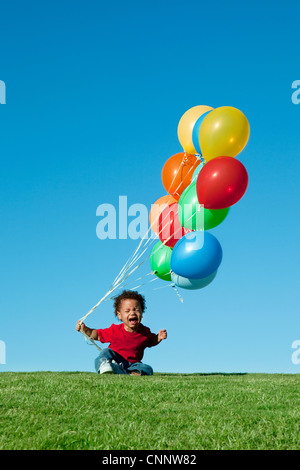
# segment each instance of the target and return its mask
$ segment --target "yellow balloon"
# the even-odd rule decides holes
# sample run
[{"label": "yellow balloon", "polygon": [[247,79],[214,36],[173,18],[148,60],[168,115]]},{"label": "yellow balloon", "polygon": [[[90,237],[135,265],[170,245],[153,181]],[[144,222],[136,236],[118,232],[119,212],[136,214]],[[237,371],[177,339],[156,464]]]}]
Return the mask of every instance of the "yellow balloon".
[{"label": "yellow balloon", "polygon": [[183,114],[179,122],[177,132],[179,141],[185,152],[191,154],[196,154],[198,153],[193,144],[192,135],[194,126],[197,120],[205,113],[209,111],[213,110],[213,108],[209,106],[203,105],[199,105],[191,108]]},{"label": "yellow balloon", "polygon": [[215,109],[205,116],[201,125],[199,133],[199,142],[202,154],[205,160],[208,161],[219,156],[227,156],[234,157],[241,152],[247,143],[250,133],[250,128],[249,123],[246,117],[241,111],[236,108],[227,106],[223,106]]}]

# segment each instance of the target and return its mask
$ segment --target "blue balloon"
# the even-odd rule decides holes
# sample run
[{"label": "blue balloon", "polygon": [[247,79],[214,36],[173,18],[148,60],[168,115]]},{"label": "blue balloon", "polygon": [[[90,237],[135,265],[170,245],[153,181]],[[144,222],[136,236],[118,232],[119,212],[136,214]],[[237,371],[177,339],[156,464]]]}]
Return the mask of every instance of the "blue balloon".
[{"label": "blue balloon", "polygon": [[220,244],[216,237],[209,232],[205,231],[194,231],[186,234],[177,242],[172,251],[170,266],[172,271],[180,276],[191,279],[202,279],[214,273],[220,266],[222,259],[222,249]]},{"label": "blue balloon", "polygon": [[191,290],[194,290],[203,288],[210,284],[214,279],[216,277],[217,271],[211,274],[211,275],[201,279],[191,279],[180,276],[172,272],[171,274],[171,278],[175,285],[178,287]]},{"label": "blue balloon", "polygon": [[199,135],[200,127],[204,119],[211,111],[212,110],[210,110],[201,115],[195,123],[193,129],[192,135],[192,139],[194,147],[198,153],[199,154],[201,154],[201,150],[199,142]]}]

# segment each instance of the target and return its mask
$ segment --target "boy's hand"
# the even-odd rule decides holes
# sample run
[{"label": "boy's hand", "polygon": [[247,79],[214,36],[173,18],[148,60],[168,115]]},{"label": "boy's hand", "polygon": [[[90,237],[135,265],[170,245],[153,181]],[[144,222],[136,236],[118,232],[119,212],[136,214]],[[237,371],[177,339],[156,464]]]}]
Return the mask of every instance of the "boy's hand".
[{"label": "boy's hand", "polygon": [[78,320],[76,325],[76,329],[77,331],[81,331],[84,330],[85,326],[85,324],[81,322],[79,321],[81,320]]},{"label": "boy's hand", "polygon": [[159,342],[167,338],[167,331],[164,329],[163,329],[159,331],[158,334],[158,342]]},{"label": "boy's hand", "polygon": [[96,329],[92,329],[88,327],[82,322],[79,320],[76,325],[76,330],[79,331],[83,332],[85,335],[94,340],[99,340],[98,333]]}]

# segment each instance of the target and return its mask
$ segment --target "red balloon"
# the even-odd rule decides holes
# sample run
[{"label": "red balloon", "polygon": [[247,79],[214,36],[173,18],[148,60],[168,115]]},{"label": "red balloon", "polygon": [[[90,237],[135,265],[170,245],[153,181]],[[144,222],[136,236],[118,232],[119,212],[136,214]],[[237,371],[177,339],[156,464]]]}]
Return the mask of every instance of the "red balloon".
[{"label": "red balloon", "polygon": [[181,225],[178,214],[178,202],[169,205],[162,211],[159,217],[158,227],[159,233],[159,237],[162,243],[171,248],[173,248],[177,242],[181,237],[192,230],[190,230],[185,228]]},{"label": "red balloon", "polygon": [[204,205],[205,208],[210,209],[223,209],[232,206],[242,198],[248,186],[248,175],[245,167],[240,161],[233,157],[221,156],[208,161],[201,170],[197,179],[196,188],[199,203]]}]

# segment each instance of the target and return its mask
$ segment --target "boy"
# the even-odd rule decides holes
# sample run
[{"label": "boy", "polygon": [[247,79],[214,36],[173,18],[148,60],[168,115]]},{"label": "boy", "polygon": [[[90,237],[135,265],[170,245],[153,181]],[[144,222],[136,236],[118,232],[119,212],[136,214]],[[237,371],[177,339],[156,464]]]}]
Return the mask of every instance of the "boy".
[{"label": "boy", "polygon": [[167,337],[167,333],[165,329],[160,330],[157,334],[152,333],[149,328],[144,326],[141,322],[143,314],[146,308],[144,296],[135,291],[123,291],[119,296],[115,298],[114,304],[115,314],[122,323],[117,325],[113,323],[109,328],[103,329],[90,329],[83,323],[77,322],[76,331],[82,331],[94,340],[98,340],[103,343],[110,343],[109,347],[101,351],[100,355],[95,361],[95,367],[97,372],[101,374],[110,373],[137,375],[153,375],[153,371],[152,367],[141,362],[146,347],[154,347]]}]

